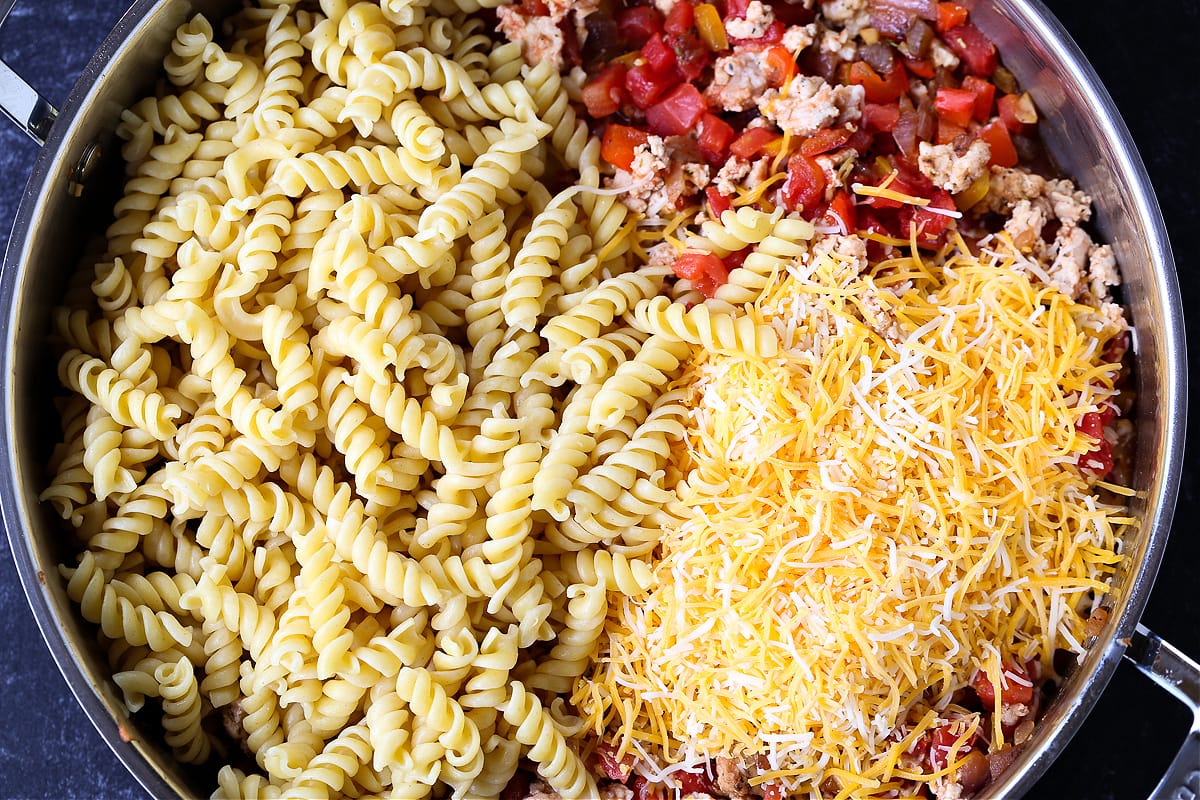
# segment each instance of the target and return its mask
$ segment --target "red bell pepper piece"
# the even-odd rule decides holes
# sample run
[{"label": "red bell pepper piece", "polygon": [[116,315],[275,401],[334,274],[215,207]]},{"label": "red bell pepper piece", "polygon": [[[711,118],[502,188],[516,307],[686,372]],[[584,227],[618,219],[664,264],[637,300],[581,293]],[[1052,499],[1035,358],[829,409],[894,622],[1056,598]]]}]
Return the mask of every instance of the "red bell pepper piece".
[{"label": "red bell pepper piece", "polygon": [[766,146],[781,139],[781,135],[767,128],[756,127],[747,129],[730,144],[730,154],[746,159],[752,158],[762,153]]},{"label": "red bell pepper piece", "polygon": [[623,43],[634,49],[639,48],[643,45],[655,34],[663,32],[663,16],[654,6],[633,6],[619,11],[616,16],[618,36]]},{"label": "red bell pepper piece", "polygon": [[780,45],[772,45],[766,49],[764,56],[770,70],[771,82],[781,86],[788,84],[797,73],[798,67],[792,53]]},{"label": "red bell pepper piece", "polygon": [[582,99],[589,115],[597,120],[615,113],[620,109],[621,105],[630,98],[625,88],[626,66],[619,62],[613,62],[608,65],[585,85],[582,90]]},{"label": "red bell pepper piece", "polygon": [[1037,112],[1032,100],[1028,93],[1002,95],[998,102],[998,115],[1005,126],[1011,133],[1019,135],[1028,135],[1036,124],[1038,119]]},{"label": "red bell pepper piece", "polygon": [[954,142],[958,137],[966,132],[966,128],[945,120],[939,120],[935,138],[935,144],[949,144]]},{"label": "red bell pepper piece", "polygon": [[648,134],[640,129],[615,123],[611,123],[606,126],[602,139],[601,156],[606,161],[614,166],[624,170],[629,170],[634,158],[634,152],[637,146],[644,144],[648,141]]},{"label": "red bell pepper piece", "polygon": [[936,75],[936,69],[930,60],[905,57],[904,62],[909,72],[919,77],[927,79],[933,79]]},{"label": "red bell pepper piece", "polygon": [[938,7],[938,18],[936,22],[936,28],[939,33],[944,33],[967,22],[969,10],[955,2],[939,2]]},{"label": "red bell pepper piece", "polygon": [[908,76],[903,64],[898,60],[894,60],[892,69],[885,78],[881,77],[872,66],[864,61],[854,62],[849,68],[847,79],[849,83],[864,86],[866,101],[874,103],[885,103],[897,100],[908,88]]},{"label": "red bell pepper piece", "polygon": [[692,130],[700,121],[707,110],[706,102],[696,87],[689,83],[682,83],[660,101],[646,109],[646,122],[651,131],[662,136],[682,135]]},{"label": "red bell pepper piece", "polygon": [[973,116],[976,121],[985,122],[991,116],[995,93],[995,86],[990,82],[976,76],[968,75],[962,80],[962,89],[972,92],[975,96],[975,106]]},{"label": "red bell pepper piece", "polygon": [[986,35],[971,23],[967,22],[952,29],[943,35],[947,44],[962,60],[969,73],[982,77],[991,76],[995,71],[998,61],[996,48]]},{"label": "red bell pepper piece", "polygon": [[934,102],[934,109],[940,120],[947,122],[960,128],[965,128],[974,116],[975,109],[976,95],[968,90],[943,87],[937,90]]},{"label": "red bell pepper piece", "polygon": [[977,132],[980,138],[989,144],[990,151],[989,166],[1012,167],[1018,163],[1019,158],[1009,132],[1000,120],[996,119],[981,127]]},{"label": "red bell pepper piece", "polygon": [[701,118],[697,133],[697,143],[701,154],[711,165],[723,164],[728,156],[730,146],[736,137],[736,133],[732,127],[718,116],[706,112]]},{"label": "red bell pepper piece", "polygon": [[840,227],[844,235],[856,231],[857,221],[857,215],[855,205],[851,194],[844,189],[839,189],[834,195],[822,219],[823,223]]},{"label": "red bell pepper piece", "polygon": [[820,130],[801,143],[800,152],[805,155],[811,157],[839,149],[849,140],[852,134],[849,130],[844,128],[832,129],[827,128]]},{"label": "red bell pepper piece", "polygon": [[809,216],[823,198],[826,185],[826,179],[824,171],[816,161],[800,152],[789,157],[786,178],[780,191],[781,202],[789,212],[799,211],[803,216]]}]

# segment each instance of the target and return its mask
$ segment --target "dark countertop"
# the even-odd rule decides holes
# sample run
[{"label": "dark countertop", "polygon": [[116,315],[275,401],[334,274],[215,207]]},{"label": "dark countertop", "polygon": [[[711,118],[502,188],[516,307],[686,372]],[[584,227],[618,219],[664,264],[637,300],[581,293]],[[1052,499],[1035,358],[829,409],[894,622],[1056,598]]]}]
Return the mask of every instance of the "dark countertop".
[{"label": "dark countertop", "polygon": [[[1200,355],[1200,274],[1188,235],[1200,230],[1200,157],[1200,92],[1194,60],[1200,32],[1200,4],[1175,0],[1149,0],[1134,7],[1125,0],[1046,0],[1091,60],[1118,104],[1149,168],[1174,243],[1191,352]],[[0,693],[5,724],[0,725],[0,798],[144,798],[148,796],[116,759],[83,714],[50,657],[23,596],[5,539],[0,538]],[[1029,797],[1038,800],[1053,798],[1139,798],[1148,795],[1184,737],[1190,720],[1183,707],[1126,664],[1122,666],[1080,732]],[[0,38],[0,54],[53,102],[62,100],[92,52],[128,4],[122,0],[61,0],[51,3],[19,1]],[[1200,563],[1200,541],[1186,521],[1200,490],[1200,449],[1189,450],[1182,478],[1176,526],[1143,622],[1193,656],[1200,656],[1200,596],[1194,574]],[[0,123],[0,249],[4,249],[20,195],[37,151],[32,143],[10,126]],[[1196,436],[1200,399],[1192,397],[1192,442]]]}]

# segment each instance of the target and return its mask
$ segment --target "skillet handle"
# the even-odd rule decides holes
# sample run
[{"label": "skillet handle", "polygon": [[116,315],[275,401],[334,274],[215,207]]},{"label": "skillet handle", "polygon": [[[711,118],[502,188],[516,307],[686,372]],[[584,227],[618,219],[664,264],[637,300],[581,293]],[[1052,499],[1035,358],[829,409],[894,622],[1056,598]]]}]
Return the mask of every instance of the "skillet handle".
[{"label": "skillet handle", "polygon": [[[57,114],[57,110],[28,83],[0,58],[0,111],[28,134],[39,146],[43,145]],[[17,0],[0,0],[0,27],[14,4]]]},{"label": "skillet handle", "polygon": [[1200,665],[1139,623],[1124,654],[1149,678],[1173,694],[1192,709],[1193,719],[1191,728],[1183,746],[1151,796],[1152,800],[1194,800],[1200,796]]}]

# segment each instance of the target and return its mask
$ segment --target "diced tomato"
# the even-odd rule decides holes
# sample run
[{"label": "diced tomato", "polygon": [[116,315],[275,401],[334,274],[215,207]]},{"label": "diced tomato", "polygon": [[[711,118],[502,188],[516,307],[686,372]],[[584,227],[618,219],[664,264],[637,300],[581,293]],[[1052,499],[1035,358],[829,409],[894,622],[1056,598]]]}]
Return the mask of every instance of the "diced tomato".
[{"label": "diced tomato", "polygon": [[1032,100],[1028,93],[1003,95],[998,102],[998,114],[1005,127],[1013,134],[1026,135],[1031,132],[1038,119],[1037,112]]},{"label": "diced tomato", "polygon": [[725,5],[725,19],[743,19],[745,18],[750,0],[726,0]]},{"label": "diced tomato", "polygon": [[771,72],[771,81],[781,86],[788,84],[795,76],[798,70],[797,64],[790,51],[780,45],[772,45],[766,49],[764,55]]},{"label": "diced tomato", "polygon": [[625,87],[634,105],[644,110],[651,106],[671,88],[679,83],[679,78],[674,72],[666,75],[660,74],[651,69],[647,63],[633,65],[626,71],[625,80]]},{"label": "diced tomato", "polygon": [[[926,731],[916,737],[908,746],[905,751],[919,759],[925,759],[930,745],[931,732]],[[906,724],[901,724],[894,729],[888,737],[889,740],[897,743],[902,742],[911,734],[912,728]]]},{"label": "diced tomato", "polygon": [[1117,411],[1113,405],[1105,404],[1100,412],[1086,412],[1077,425],[1077,430],[1097,440],[1097,444],[1088,452],[1081,454],[1078,460],[1079,467],[1101,477],[1105,476],[1113,467],[1112,445],[1103,436],[1103,427],[1115,418]]},{"label": "diced tomato", "polygon": [[711,60],[711,56],[707,48],[700,39],[696,32],[690,30],[680,34],[669,34],[666,38],[667,43],[671,46],[675,53],[678,70],[683,76],[685,80],[693,81],[699,78]]},{"label": "diced tomato", "polygon": [[990,146],[990,166],[1011,167],[1015,166],[1019,160],[1017,152],[1007,129],[1000,120],[996,119],[978,129],[978,136]]},{"label": "diced tomato", "polygon": [[654,34],[663,32],[663,20],[662,15],[654,6],[634,6],[621,9],[616,16],[618,35],[621,41],[631,48],[638,48],[645,44]]},{"label": "diced tomato", "polygon": [[705,190],[710,216],[714,219],[719,220],[724,212],[732,208],[731,198],[721,193],[717,186],[709,185]]},{"label": "diced tomato", "polygon": [[944,190],[936,189],[928,206],[922,207],[905,205],[899,212],[901,238],[909,238],[915,229],[917,233],[917,242],[920,246],[934,248],[941,246],[945,240],[946,232],[953,218],[947,215],[931,211],[930,208],[944,209],[952,212],[957,211],[952,196]]},{"label": "diced tomato", "polygon": [[754,38],[742,39],[730,37],[731,44],[738,46],[764,46],[781,42],[787,27],[781,20],[775,18],[767,27],[761,36]]},{"label": "diced tomato", "polygon": [[968,723],[968,718],[963,718],[934,729],[932,736],[928,755],[931,768],[935,771],[943,770],[950,764],[956,762],[965,756],[978,739],[979,733],[978,725],[974,731],[955,751],[954,744],[966,731]]},{"label": "diced tomato", "polygon": [[962,80],[962,89],[972,92],[975,96],[974,119],[980,122],[985,122],[991,115],[996,87],[991,82],[969,74]]},{"label": "diced tomato", "polygon": [[762,784],[761,787],[763,800],[788,800],[789,795],[786,788],[780,783],[776,781],[770,781]]},{"label": "diced tomato", "polygon": [[781,135],[763,127],[756,127],[747,129],[730,144],[730,153],[744,159],[752,158],[762,153],[768,145],[782,139]]},{"label": "diced tomato", "polygon": [[851,131],[844,128],[831,129],[827,128],[820,130],[801,143],[800,152],[807,156],[815,156],[841,148],[851,138]]},{"label": "diced tomato", "polygon": [[[1005,685],[1001,689],[1000,697],[1002,704],[1028,704],[1033,698],[1033,686],[1028,674],[1023,667],[1005,663],[1002,667],[1002,681]],[[971,681],[971,685],[985,708],[993,708],[995,703],[995,690],[985,670],[979,670]]]},{"label": "diced tomato", "polygon": [[844,189],[839,189],[834,195],[822,220],[827,224],[839,226],[845,234],[855,232],[857,225],[857,217],[855,205],[851,194]]},{"label": "diced tomato", "polygon": [[682,83],[660,101],[646,109],[646,122],[652,132],[663,136],[682,135],[692,130],[699,122],[707,110],[706,102],[696,87],[689,83]]},{"label": "diced tomato", "polygon": [[944,87],[937,89],[934,103],[934,108],[940,120],[948,122],[960,128],[965,128],[974,116],[976,95],[968,90]]},{"label": "diced tomato", "polygon": [[1106,343],[1102,355],[1102,360],[1107,363],[1120,363],[1123,359],[1130,346],[1130,336],[1127,330],[1115,336]]},{"label": "diced tomato", "polygon": [[971,23],[967,22],[945,33],[944,38],[947,44],[963,61],[969,73],[982,77],[989,77],[994,73],[998,62],[996,48],[986,35]]},{"label": "diced tomato", "polygon": [[1078,462],[1079,467],[1099,478],[1104,478],[1113,468],[1114,462],[1111,444],[1106,440],[1102,440],[1095,450],[1081,455]]},{"label": "diced tomato", "polygon": [[697,135],[697,143],[701,154],[711,165],[723,164],[728,156],[730,146],[736,137],[736,133],[732,127],[719,117],[710,113],[705,113],[700,120]]},{"label": "diced tomato", "polygon": [[584,86],[582,92],[582,99],[589,115],[597,120],[617,112],[623,103],[630,99],[625,87],[626,66],[619,62],[613,62],[607,66]]},{"label": "diced tomato", "polygon": [[648,135],[645,131],[629,126],[611,123],[606,126],[602,140],[601,155],[604,160],[616,167],[626,170],[630,169],[634,156],[634,151],[637,146],[644,144],[648,141]]},{"label": "diced tomato", "polygon": [[863,129],[872,133],[889,133],[894,130],[899,120],[900,113],[898,105],[894,103],[885,104],[873,103],[864,103],[862,122]]},{"label": "diced tomato", "polygon": [[618,758],[617,753],[617,748],[607,743],[603,743],[597,746],[595,753],[597,762],[604,775],[611,779],[625,783],[632,773],[635,762],[635,757],[631,754]]},{"label": "diced tomato", "polygon": [[[886,187],[900,193],[915,197],[925,196],[923,189],[904,172],[901,172],[890,180]],[[908,207],[904,203],[887,197],[871,196],[865,196],[862,201],[865,205],[879,209],[898,209]],[[887,176],[877,179],[876,185],[882,184]]]},{"label": "diced tomato", "polygon": [[669,73],[676,65],[676,55],[674,49],[668,45],[660,34],[653,34],[641,49],[642,57],[653,72],[662,75]]},{"label": "diced tomato", "polygon": [[938,17],[936,23],[936,27],[939,33],[944,33],[967,22],[969,10],[955,2],[938,2]]},{"label": "diced tomato", "polygon": [[743,266],[746,259],[754,250],[754,246],[748,246],[727,255],[722,261],[728,273]]},{"label": "diced tomato", "polygon": [[633,800],[663,800],[663,794],[657,788],[652,785],[641,774],[633,777],[632,789],[633,793]]},{"label": "diced tomato", "polygon": [[897,100],[908,88],[908,75],[900,60],[895,60],[893,68],[885,78],[881,77],[872,66],[863,60],[852,63],[846,76],[849,83],[864,86],[866,101],[873,103],[885,103]]},{"label": "diced tomato", "polygon": [[684,796],[695,793],[711,796],[716,793],[716,789],[712,781],[704,771],[699,772],[679,772],[675,774],[679,777],[680,790]]},{"label": "diced tomato", "polygon": [[676,0],[664,22],[664,29],[667,33],[679,35],[685,33],[694,26],[694,8],[690,0]]},{"label": "diced tomato", "polygon": [[809,157],[797,152],[789,158],[786,178],[780,190],[780,200],[789,212],[798,211],[805,216],[809,216],[823,197],[826,184],[825,172],[818,163]]},{"label": "diced tomato", "polygon": [[702,292],[707,296],[712,297],[718,288],[728,280],[728,273],[724,264],[720,258],[713,253],[701,252],[689,252],[679,255],[673,265],[673,269],[676,275],[691,282],[693,286]]}]

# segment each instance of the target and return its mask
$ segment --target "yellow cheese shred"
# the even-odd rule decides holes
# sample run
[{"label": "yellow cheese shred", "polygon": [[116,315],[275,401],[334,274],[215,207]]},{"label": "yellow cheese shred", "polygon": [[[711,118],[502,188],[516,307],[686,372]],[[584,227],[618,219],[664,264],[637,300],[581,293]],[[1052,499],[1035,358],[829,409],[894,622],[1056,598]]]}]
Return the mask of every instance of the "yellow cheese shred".
[{"label": "yellow cheese shred", "polygon": [[1116,564],[1125,511],[1096,497],[1096,480],[1075,466],[1093,442],[1075,430],[1082,415],[1112,397],[1117,365],[1102,362],[1104,344],[1120,331],[1098,312],[1030,279],[1014,267],[1018,254],[986,253],[983,261],[961,249],[920,261],[914,255],[892,259],[861,276],[827,255],[794,265],[748,310],[758,324],[774,326],[782,342],[777,356],[696,349],[682,379],[692,408],[686,445],[671,455],[687,514],[666,529],[656,557],[656,586],[649,593],[615,601],[595,668],[578,682],[574,702],[592,730],[614,736],[622,749],[667,765],[727,754],[749,760],[794,792],[813,792],[827,778],[837,778],[839,797],[868,798],[895,789],[895,780],[932,780],[899,764],[900,753],[976,671],[1037,658],[1048,672],[1057,647],[1081,653],[1089,602],[1105,589]]}]

